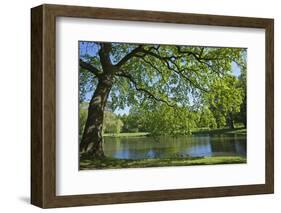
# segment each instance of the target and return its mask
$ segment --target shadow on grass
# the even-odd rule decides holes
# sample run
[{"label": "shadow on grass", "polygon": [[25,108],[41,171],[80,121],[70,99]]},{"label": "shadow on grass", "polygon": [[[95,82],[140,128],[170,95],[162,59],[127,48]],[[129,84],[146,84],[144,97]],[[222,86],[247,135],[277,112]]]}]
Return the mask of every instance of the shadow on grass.
[{"label": "shadow on grass", "polygon": [[86,156],[81,156],[80,161],[80,170],[95,169],[106,169],[129,168],[136,168],[157,167],[178,166],[201,165],[225,164],[246,163],[246,158],[238,156],[227,156],[205,157],[194,157],[178,158],[156,159],[142,159],[138,160],[128,159],[120,159],[108,158],[98,159],[90,158]]}]

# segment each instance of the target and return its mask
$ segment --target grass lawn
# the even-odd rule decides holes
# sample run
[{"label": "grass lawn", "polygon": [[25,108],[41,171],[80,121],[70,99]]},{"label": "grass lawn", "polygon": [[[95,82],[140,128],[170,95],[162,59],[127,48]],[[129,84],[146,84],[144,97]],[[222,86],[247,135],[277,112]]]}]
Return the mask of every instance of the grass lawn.
[{"label": "grass lawn", "polygon": [[137,132],[135,133],[120,133],[116,134],[108,133],[103,134],[104,137],[137,137],[146,136],[150,134],[146,132]]},{"label": "grass lawn", "polygon": [[80,162],[80,170],[95,169],[105,169],[128,168],[138,168],[153,167],[176,166],[202,165],[225,164],[231,164],[246,163],[246,158],[241,157],[237,156],[218,156],[216,157],[198,157],[190,158],[158,159],[151,159],[135,160],[104,158],[106,159],[88,159],[81,157]]},{"label": "grass lawn", "polygon": [[246,135],[247,133],[247,132],[246,128],[242,127],[238,127],[240,128],[231,129],[227,128],[213,129],[201,129],[195,130],[191,133],[194,135],[203,134],[215,135],[216,134],[235,134]]},{"label": "grass lawn", "polygon": [[[227,128],[213,129],[197,129],[192,131],[192,135],[209,134],[209,135],[222,134],[235,134],[246,135],[247,133],[247,132],[246,128],[242,127],[238,127],[240,128],[231,129]],[[105,137],[136,137],[149,136],[149,133],[147,132],[138,132],[134,133],[116,133],[118,134],[106,133],[102,135]]]}]

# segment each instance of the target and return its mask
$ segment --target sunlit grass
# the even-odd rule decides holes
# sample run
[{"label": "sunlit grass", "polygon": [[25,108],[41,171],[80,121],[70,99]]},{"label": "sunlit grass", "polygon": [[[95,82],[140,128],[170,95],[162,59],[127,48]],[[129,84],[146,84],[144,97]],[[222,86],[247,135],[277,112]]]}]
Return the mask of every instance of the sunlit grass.
[{"label": "sunlit grass", "polygon": [[103,136],[108,137],[135,137],[146,136],[150,134],[146,132],[137,132],[135,133],[115,133],[117,134],[107,133],[103,134]]},{"label": "sunlit grass", "polygon": [[[246,128],[242,127],[238,127],[240,128],[231,129],[227,128],[211,129],[196,129],[192,131],[193,136],[194,135],[203,134],[233,134],[246,135],[247,133],[247,132]],[[106,133],[102,135],[105,137],[137,137],[148,136],[151,134],[147,132],[137,132],[135,133],[115,133],[117,134],[110,133]]]},{"label": "sunlit grass", "polygon": [[212,134],[210,135],[219,134],[235,134],[246,135],[247,133],[247,129],[243,127],[238,127],[240,128],[231,129],[227,128],[211,129],[197,129],[193,131],[192,130],[192,134],[196,135],[199,134]]},{"label": "sunlit grass", "polygon": [[246,163],[246,158],[238,156],[218,156],[214,157],[208,157],[180,158],[158,159],[144,159],[140,160],[122,159],[105,158],[103,159],[86,159],[80,158],[80,170],[95,169],[106,169],[129,168],[138,168],[153,167],[176,166],[204,165],[225,164],[233,164]]}]

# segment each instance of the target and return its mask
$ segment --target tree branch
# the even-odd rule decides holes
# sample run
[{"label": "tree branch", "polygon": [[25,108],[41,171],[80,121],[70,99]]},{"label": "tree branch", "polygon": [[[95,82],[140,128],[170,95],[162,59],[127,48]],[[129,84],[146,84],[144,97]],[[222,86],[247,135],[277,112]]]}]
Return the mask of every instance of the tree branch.
[{"label": "tree branch", "polygon": [[166,63],[168,64],[168,69],[169,69],[175,72],[191,84],[195,86],[197,89],[202,90],[202,91],[208,93],[206,92],[210,92],[206,89],[201,87],[198,83],[193,81],[183,73],[186,69],[184,69],[180,70],[178,66],[177,67],[176,63],[172,62],[170,62],[174,64],[174,67],[175,65],[177,69],[173,69],[169,64],[170,63]]},{"label": "tree branch", "polygon": [[99,76],[103,73],[102,72],[94,66],[89,63],[86,62],[81,59],[79,59],[79,63],[80,67],[81,67],[87,70],[98,77]]},{"label": "tree branch", "polygon": [[148,97],[157,101],[159,101],[164,103],[170,107],[174,107],[177,105],[171,103],[167,100],[161,99],[163,98],[156,97],[153,93],[146,89],[138,86],[138,84],[131,75],[124,72],[120,73],[116,73],[116,75],[122,77],[126,78],[132,83],[136,90],[144,93],[147,95],[148,95]]},{"label": "tree branch", "polygon": [[[158,67],[151,62],[145,59],[146,56],[151,56],[158,59],[159,60],[170,70],[174,72],[180,76],[182,78],[198,89],[204,92],[209,92],[208,90],[202,87],[196,82],[189,78],[185,73],[185,71],[190,71],[190,70],[186,68],[182,69],[179,68],[175,61],[176,60],[186,56],[191,56],[200,63],[203,64],[216,73],[220,76],[222,73],[219,71],[215,70],[215,69],[212,65],[208,63],[208,61],[213,60],[220,60],[220,58],[214,57],[216,58],[204,57],[203,58],[204,47],[200,49],[200,52],[198,53],[192,51],[182,50],[180,46],[177,46],[177,48],[179,55],[165,56],[161,56],[159,51],[159,47],[155,47],[153,46],[148,49],[145,49],[141,46],[140,46],[136,48],[122,59],[121,58],[120,62],[116,65],[120,67],[129,60],[133,57],[137,57],[141,59],[150,66],[154,69],[161,74],[162,73]],[[138,89],[137,84],[133,79],[128,78],[127,74],[123,72],[120,69],[120,72],[134,84],[137,90],[141,90],[144,88],[139,88]]]},{"label": "tree branch", "polygon": [[[152,55],[158,59],[165,64],[167,68],[172,71],[178,74],[179,75],[191,84],[193,85],[200,90],[204,91],[202,92],[207,92],[209,91],[201,87],[198,83],[194,82],[189,78],[185,75],[184,75],[183,71],[187,69],[179,69],[179,68],[175,62],[170,59],[173,57],[163,57],[154,53],[149,53],[148,54]],[[150,62],[145,59],[145,55],[141,56],[135,56],[141,58],[142,60],[153,68],[161,74],[160,70],[154,65]],[[170,63],[174,65],[176,68],[176,69],[171,66]],[[147,53],[146,51],[145,52]]]},{"label": "tree branch", "polygon": [[[98,53],[99,55],[101,64],[103,68],[108,66],[111,66],[110,53],[112,48],[112,44],[108,42],[109,43],[100,43],[100,47],[101,47]],[[109,71],[105,69],[104,69],[104,71]]]},{"label": "tree branch", "polygon": [[141,56],[137,55],[134,57],[137,57],[141,59],[155,70],[159,73],[162,74],[164,74],[159,70],[161,69],[159,69],[151,62],[145,59],[145,55]]},{"label": "tree branch", "polygon": [[122,58],[115,66],[119,68],[122,67],[123,63],[124,64],[132,58],[139,52],[142,50],[142,45],[140,45],[137,47],[129,53]]},{"label": "tree branch", "polygon": [[192,55],[197,61],[202,62],[202,60],[205,61],[217,60],[221,60],[224,58],[214,57],[202,57],[203,55],[204,47],[201,48],[200,53],[196,53],[191,51],[181,50],[180,46],[177,46],[178,52],[178,53],[183,54]]}]

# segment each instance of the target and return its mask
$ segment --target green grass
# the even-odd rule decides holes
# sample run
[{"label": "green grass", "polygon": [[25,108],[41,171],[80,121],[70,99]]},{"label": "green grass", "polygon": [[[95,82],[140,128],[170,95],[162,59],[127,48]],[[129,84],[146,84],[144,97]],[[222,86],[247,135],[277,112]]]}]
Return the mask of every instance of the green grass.
[{"label": "green grass", "polygon": [[180,158],[158,159],[129,160],[108,158],[102,159],[89,159],[81,157],[80,162],[80,170],[95,169],[106,169],[129,168],[137,168],[154,167],[175,166],[179,166],[202,165],[225,164],[231,164],[246,163],[246,158],[237,156],[219,156],[215,157],[206,157]]},{"label": "green grass", "polygon": [[[192,135],[209,134],[209,135],[222,134],[235,134],[246,135],[247,133],[247,132],[246,128],[242,127],[237,127],[239,128],[231,129],[227,128],[211,129],[197,129],[192,131]],[[116,134],[108,133],[103,134],[104,137],[136,137],[149,136],[149,133],[147,132],[138,132],[134,133],[120,133]]]},{"label": "green grass", "polygon": [[120,133],[116,134],[108,133],[103,134],[104,137],[137,137],[146,136],[150,134],[146,132],[138,132],[136,133]]},{"label": "green grass", "polygon": [[191,133],[194,135],[203,134],[215,135],[216,134],[235,134],[246,135],[247,133],[247,132],[246,128],[242,127],[238,127],[240,128],[231,129],[227,128],[213,129],[201,129],[195,130]]}]

